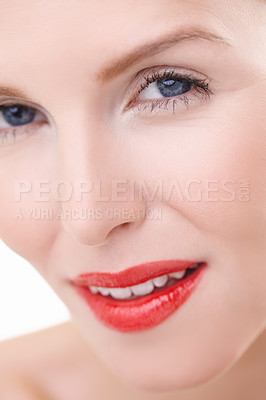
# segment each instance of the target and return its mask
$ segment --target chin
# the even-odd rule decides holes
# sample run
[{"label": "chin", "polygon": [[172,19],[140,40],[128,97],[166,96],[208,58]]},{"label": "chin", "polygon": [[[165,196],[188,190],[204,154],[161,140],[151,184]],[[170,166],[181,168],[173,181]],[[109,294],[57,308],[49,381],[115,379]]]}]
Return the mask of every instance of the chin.
[{"label": "chin", "polygon": [[195,352],[195,346],[191,348],[187,342],[183,349],[180,346],[173,351],[167,350],[165,354],[160,353],[154,349],[154,355],[144,351],[139,352],[133,349],[128,349],[128,354],[118,352],[115,360],[113,356],[108,358],[101,354],[102,361],[111,372],[122,382],[136,390],[154,393],[168,393],[195,389],[208,384],[220,378],[237,363],[250,344],[246,342],[241,345],[223,340],[221,339],[216,341],[198,341],[199,349]]},{"label": "chin", "polygon": [[190,369],[184,368],[178,364],[178,359],[176,362],[176,368],[171,370],[161,364],[156,368],[149,368],[145,369],[143,366],[134,370],[129,366],[123,370],[108,366],[121,382],[123,382],[133,388],[144,392],[159,393],[168,393],[197,388],[207,384],[221,377],[234,363],[234,361],[229,359],[216,365],[206,363],[206,359],[202,361],[202,367],[196,371],[193,365]]},{"label": "chin", "polygon": [[127,385],[134,390],[153,393],[167,393],[181,391],[188,389],[192,389],[207,384],[221,376],[236,363],[241,354],[235,352],[235,349],[225,349],[217,343],[217,348],[211,346],[206,348],[207,343],[205,342],[198,353],[193,354],[188,344],[184,345],[183,350],[176,349],[173,353],[170,348],[166,346],[166,353],[162,354],[157,348],[152,346],[148,351],[138,349],[134,345],[122,350],[110,343],[108,347],[102,346],[94,348],[94,352],[106,369],[122,383]]},{"label": "chin", "polygon": [[[183,391],[206,385],[221,377],[239,361],[241,357],[264,329],[265,323],[265,308],[258,307],[257,302],[250,305],[238,287],[238,296],[234,296],[211,282],[206,282],[206,290],[199,290],[194,293],[193,302],[188,302],[182,306],[178,312],[153,329],[149,329],[138,332],[122,333],[105,327],[97,321],[91,313],[84,306],[84,312],[72,314],[92,349],[104,366],[120,381],[137,390],[158,393]],[[254,312],[250,313],[249,309],[252,305]],[[221,298],[231,300],[221,302]],[[248,300],[253,297],[246,295]]]}]

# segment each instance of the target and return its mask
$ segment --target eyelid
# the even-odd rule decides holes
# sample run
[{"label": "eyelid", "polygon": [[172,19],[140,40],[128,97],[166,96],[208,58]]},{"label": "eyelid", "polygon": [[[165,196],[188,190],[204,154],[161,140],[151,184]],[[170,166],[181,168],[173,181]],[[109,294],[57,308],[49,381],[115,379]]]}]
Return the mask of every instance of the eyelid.
[{"label": "eyelid", "polygon": [[153,73],[158,72],[158,73],[163,72],[167,70],[171,71],[174,70],[180,73],[181,74],[188,75],[190,72],[196,78],[202,79],[203,77],[206,78],[208,77],[204,74],[200,73],[197,71],[192,69],[188,69],[174,65],[157,65],[159,66],[155,66],[147,68],[146,68],[138,72],[132,79],[143,79],[147,74],[152,75]]},{"label": "eyelid", "polygon": [[[0,96],[0,113],[2,114],[1,108],[8,107],[15,105],[27,107],[31,108],[35,110],[35,116],[33,121],[25,124],[15,126],[11,125],[7,127],[8,126],[2,126],[0,129],[0,152],[4,149],[8,150],[13,148],[13,146],[16,142],[23,143],[26,139],[36,135],[38,133],[45,132],[46,136],[49,131],[57,141],[58,137],[57,132],[57,127],[55,121],[53,117],[42,105],[26,100],[19,98],[14,97]],[[49,127],[48,132],[47,130],[43,131],[41,129]]]},{"label": "eyelid", "polygon": [[22,99],[14,97],[10,98],[9,98],[5,96],[0,96],[0,109],[1,111],[1,106],[9,106],[16,105],[27,106],[31,108],[36,109],[36,111],[39,111],[44,114],[48,121],[54,129],[55,127],[56,129],[56,124],[54,119],[50,112],[47,111],[42,105]]},{"label": "eyelid", "polygon": [[191,76],[191,79],[205,80],[210,81],[206,75],[197,71],[193,69],[186,69],[182,67],[178,67],[174,65],[168,65],[160,65],[146,68],[140,71],[131,78],[123,96],[125,100],[124,99],[123,113],[129,108],[129,104],[135,99],[138,94],[138,88],[140,88],[141,84],[145,82],[145,76],[149,76],[158,73],[162,73],[167,70],[171,71],[174,70],[181,75],[187,76]]},{"label": "eyelid", "polygon": [[[140,117],[143,113],[143,107],[145,111],[149,107],[151,108],[151,112],[157,107],[164,112],[166,109],[168,114],[168,104],[172,103],[174,114],[175,112],[175,108],[178,103],[183,103],[188,109],[190,103],[193,99],[208,100],[213,93],[209,86],[211,80],[204,74],[192,69],[185,69],[181,67],[165,66],[159,65],[161,66],[154,66],[151,68],[147,68],[138,72],[131,80],[126,92],[126,103],[123,109],[123,113],[127,114],[128,111],[132,116],[132,113],[136,115],[140,114]],[[148,87],[150,83],[155,82],[163,76],[170,76],[177,77],[192,82],[192,93],[190,92],[171,97],[162,97],[138,100],[139,94]],[[162,110],[161,106],[166,106]],[[159,112],[162,117],[163,112]],[[135,82],[136,78],[138,82]]]}]

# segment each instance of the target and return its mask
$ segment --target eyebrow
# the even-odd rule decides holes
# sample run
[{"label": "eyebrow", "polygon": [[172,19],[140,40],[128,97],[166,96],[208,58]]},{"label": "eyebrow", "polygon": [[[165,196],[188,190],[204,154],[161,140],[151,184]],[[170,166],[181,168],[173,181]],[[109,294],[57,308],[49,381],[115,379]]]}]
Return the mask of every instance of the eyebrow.
[{"label": "eyebrow", "polygon": [[0,96],[15,97],[26,101],[30,101],[30,100],[26,95],[24,92],[19,89],[0,85]]},{"label": "eyebrow", "polygon": [[[121,74],[142,59],[162,52],[180,42],[187,41],[191,41],[197,39],[202,39],[231,47],[231,43],[226,39],[206,30],[196,28],[191,30],[183,29],[171,32],[164,35],[160,38],[135,48],[128,53],[117,59],[110,62],[105,66],[95,75],[95,79],[101,83],[106,83]],[[14,97],[26,101],[31,101],[31,99],[20,89],[0,85],[0,96]]]},{"label": "eyebrow", "polygon": [[125,71],[143,58],[157,54],[173,46],[178,43],[189,40],[202,39],[212,42],[218,43],[232,47],[228,40],[213,33],[199,28],[190,29],[190,30],[182,28],[171,32],[164,35],[160,38],[135,48],[128,53],[117,59],[110,62],[99,71],[95,76],[95,80],[102,83],[106,83]]}]

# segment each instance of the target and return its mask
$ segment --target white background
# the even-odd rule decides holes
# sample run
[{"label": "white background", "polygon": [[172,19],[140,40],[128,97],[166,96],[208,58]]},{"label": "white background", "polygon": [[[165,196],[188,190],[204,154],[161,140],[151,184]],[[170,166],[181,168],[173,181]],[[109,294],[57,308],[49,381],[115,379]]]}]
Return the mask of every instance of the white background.
[{"label": "white background", "polygon": [[6,339],[48,327],[66,321],[70,319],[70,315],[67,309],[63,303],[32,265],[11,250],[0,240],[0,340]]}]

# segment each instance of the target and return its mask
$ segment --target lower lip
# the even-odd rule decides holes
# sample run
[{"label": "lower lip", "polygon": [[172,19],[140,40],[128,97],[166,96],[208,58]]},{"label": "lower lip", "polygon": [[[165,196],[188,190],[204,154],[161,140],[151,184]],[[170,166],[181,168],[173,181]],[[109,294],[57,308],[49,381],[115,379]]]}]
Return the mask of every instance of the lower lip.
[{"label": "lower lip", "polygon": [[90,307],[95,316],[106,326],[121,332],[128,332],[139,331],[151,328],[159,324],[176,311],[189,297],[197,286],[206,267],[206,263],[204,263],[196,269],[185,278],[175,283],[169,287],[135,299],[121,300],[114,299],[109,296],[103,296],[99,294],[93,294],[88,287],[73,285],[78,293],[86,302]]}]

